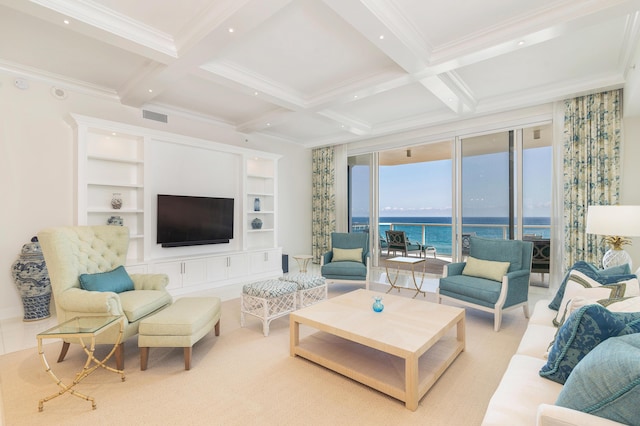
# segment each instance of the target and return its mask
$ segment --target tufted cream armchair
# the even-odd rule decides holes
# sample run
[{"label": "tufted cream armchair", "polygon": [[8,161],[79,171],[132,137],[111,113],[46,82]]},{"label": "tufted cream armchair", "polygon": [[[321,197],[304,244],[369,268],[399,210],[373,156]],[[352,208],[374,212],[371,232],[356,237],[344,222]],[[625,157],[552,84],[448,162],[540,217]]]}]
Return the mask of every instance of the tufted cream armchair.
[{"label": "tufted cream armchair", "polygon": [[[51,282],[58,322],[63,322],[76,316],[125,315],[125,325],[123,339],[115,353],[117,368],[124,369],[124,341],[138,333],[139,322],[144,318],[172,304],[172,298],[165,288],[168,283],[168,277],[163,274],[130,274],[135,290],[118,293],[107,291],[88,291],[80,288],[79,275],[108,272],[125,263],[129,242],[129,230],[125,226],[99,226],[60,227],[43,230],[37,234],[44,256]],[[96,343],[103,344],[114,344],[120,331],[113,327],[98,336]],[[58,359],[60,363],[65,357],[71,342],[65,341]]]}]

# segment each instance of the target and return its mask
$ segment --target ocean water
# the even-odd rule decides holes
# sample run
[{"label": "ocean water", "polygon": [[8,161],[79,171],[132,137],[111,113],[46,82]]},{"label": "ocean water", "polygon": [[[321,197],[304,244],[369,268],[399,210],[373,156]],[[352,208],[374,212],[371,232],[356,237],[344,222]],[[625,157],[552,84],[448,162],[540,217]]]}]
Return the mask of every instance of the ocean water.
[{"label": "ocean water", "polygon": [[[426,244],[436,247],[438,254],[451,255],[451,217],[380,217],[379,234],[384,238],[386,230],[390,229],[392,223],[395,230],[403,230],[411,242],[422,242],[422,234],[424,225],[425,240]],[[465,217],[463,221],[463,232],[489,238],[506,238],[508,231],[508,217]],[[550,238],[550,217],[526,217],[524,221],[524,234],[536,234],[543,238]],[[368,218],[362,217],[353,217],[353,231],[362,231],[369,228]]]}]

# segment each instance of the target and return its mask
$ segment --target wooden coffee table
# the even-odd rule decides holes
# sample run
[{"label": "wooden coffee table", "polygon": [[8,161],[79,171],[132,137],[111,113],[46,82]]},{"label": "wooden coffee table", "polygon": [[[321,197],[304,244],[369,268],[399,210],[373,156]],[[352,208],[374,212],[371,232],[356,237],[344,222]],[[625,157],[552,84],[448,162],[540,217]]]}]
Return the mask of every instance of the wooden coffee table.
[{"label": "wooden coffee table", "polygon": [[[305,358],[405,402],[406,408],[416,411],[419,401],[455,359],[465,348],[465,311],[459,308],[360,289],[290,313],[290,355]],[[372,311],[373,295],[383,296],[384,310],[379,313]],[[300,339],[300,324],[320,331]]]}]

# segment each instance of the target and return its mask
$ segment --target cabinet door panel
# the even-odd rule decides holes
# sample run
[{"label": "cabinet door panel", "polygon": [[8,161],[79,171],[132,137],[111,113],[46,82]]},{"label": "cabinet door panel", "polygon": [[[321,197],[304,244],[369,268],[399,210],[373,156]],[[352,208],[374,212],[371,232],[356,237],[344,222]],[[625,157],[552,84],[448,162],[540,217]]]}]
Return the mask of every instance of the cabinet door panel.
[{"label": "cabinet door panel", "polygon": [[184,261],[183,274],[183,286],[197,285],[203,283],[207,281],[207,263],[205,259],[197,259],[197,260]]},{"label": "cabinet door panel", "polygon": [[182,262],[178,261],[174,262],[168,262],[156,263],[153,267],[153,273],[163,273],[169,276],[169,283],[167,287],[168,290],[173,289],[177,289],[182,288]]},{"label": "cabinet door panel", "polygon": [[243,276],[247,274],[248,270],[248,265],[247,256],[244,254],[238,254],[236,255],[229,256],[229,261],[228,278],[235,278]]}]

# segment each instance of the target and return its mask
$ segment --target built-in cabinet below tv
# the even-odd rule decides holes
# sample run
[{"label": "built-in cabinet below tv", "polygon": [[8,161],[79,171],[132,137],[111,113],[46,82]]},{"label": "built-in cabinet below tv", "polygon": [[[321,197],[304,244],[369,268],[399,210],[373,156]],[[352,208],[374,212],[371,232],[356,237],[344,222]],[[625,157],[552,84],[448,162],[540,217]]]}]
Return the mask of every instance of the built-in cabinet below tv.
[{"label": "built-in cabinet below tv", "polygon": [[[277,245],[277,174],[279,155],[95,118],[72,114],[68,122],[74,128],[77,160],[75,177],[76,193],[75,224],[80,225],[106,225],[112,216],[120,217],[130,231],[130,243],[126,268],[130,273],[166,273],[170,278],[169,290],[174,295],[274,277],[282,275],[282,250]],[[186,247],[164,248],[156,242],[157,194],[167,194],[235,198],[234,237],[229,243]],[[114,209],[110,203],[114,193],[122,198],[122,208]]]}]

